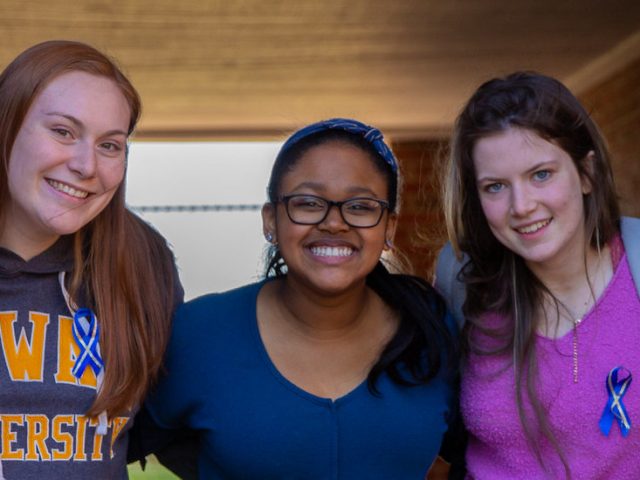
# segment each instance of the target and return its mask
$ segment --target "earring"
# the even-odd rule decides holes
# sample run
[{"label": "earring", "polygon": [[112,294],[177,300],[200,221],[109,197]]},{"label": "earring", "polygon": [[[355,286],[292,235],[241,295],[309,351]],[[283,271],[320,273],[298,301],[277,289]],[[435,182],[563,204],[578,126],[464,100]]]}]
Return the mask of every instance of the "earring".
[{"label": "earring", "polygon": [[390,239],[386,239],[385,242],[385,246],[389,249],[393,249],[393,243]]},{"label": "earring", "polygon": [[268,243],[273,243],[273,236],[271,232],[267,232],[265,235],[265,238]]}]

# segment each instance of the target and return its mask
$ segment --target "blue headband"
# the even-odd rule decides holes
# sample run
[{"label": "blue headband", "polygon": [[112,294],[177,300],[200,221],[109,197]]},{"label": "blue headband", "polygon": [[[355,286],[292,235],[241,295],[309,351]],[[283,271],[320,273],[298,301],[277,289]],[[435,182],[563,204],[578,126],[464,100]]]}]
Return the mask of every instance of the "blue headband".
[{"label": "blue headband", "polygon": [[361,136],[372,145],[377,152],[391,168],[395,174],[398,169],[398,163],[394,155],[391,150],[384,141],[383,134],[377,129],[373,127],[352,119],[335,118],[329,120],[321,121],[307,126],[294,133],[283,145],[278,155],[280,156],[301,140],[316,133],[329,130],[341,130]]}]

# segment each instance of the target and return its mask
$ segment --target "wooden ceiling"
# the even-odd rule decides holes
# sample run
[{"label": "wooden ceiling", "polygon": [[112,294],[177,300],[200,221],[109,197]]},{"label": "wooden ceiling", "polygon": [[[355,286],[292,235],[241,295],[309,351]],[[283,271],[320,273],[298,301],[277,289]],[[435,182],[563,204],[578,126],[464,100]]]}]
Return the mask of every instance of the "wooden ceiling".
[{"label": "wooden ceiling", "polygon": [[578,91],[588,88],[620,65],[640,56],[640,3],[636,0],[510,0],[207,0],[50,0],[44,1],[0,0],[0,64],[5,65],[24,48],[45,39],[62,38],[86,41],[116,57],[142,95],[145,109],[137,138],[277,138],[303,123],[334,116],[351,116],[373,123],[395,137],[426,137],[445,133],[463,102],[481,80],[517,69],[533,69],[561,78]]}]

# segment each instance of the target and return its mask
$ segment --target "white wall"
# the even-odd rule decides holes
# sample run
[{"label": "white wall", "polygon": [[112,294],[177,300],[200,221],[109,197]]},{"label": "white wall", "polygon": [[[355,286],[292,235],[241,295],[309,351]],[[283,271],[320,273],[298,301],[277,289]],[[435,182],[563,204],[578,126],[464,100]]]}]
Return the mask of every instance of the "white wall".
[{"label": "white wall", "polygon": [[[179,143],[135,142],[131,145],[127,176],[127,203],[132,207],[141,206],[212,205],[217,204],[232,205],[261,204],[266,200],[266,188],[271,166],[279,148],[280,143]],[[226,290],[259,279],[262,269],[262,259],[265,247],[259,211],[212,211],[208,212],[148,212],[139,214],[156,227],[168,240],[174,249],[187,299],[209,292]]]}]

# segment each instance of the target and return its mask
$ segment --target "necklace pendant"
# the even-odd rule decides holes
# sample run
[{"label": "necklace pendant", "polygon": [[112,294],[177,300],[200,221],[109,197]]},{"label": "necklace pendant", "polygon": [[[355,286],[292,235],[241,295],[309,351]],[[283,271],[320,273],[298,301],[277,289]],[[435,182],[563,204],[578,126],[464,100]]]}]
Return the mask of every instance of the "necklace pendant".
[{"label": "necklace pendant", "polygon": [[573,380],[574,384],[578,384],[578,371],[579,373],[578,366],[579,368],[578,361],[578,336],[577,327],[583,319],[579,318],[574,320],[573,333],[572,351],[573,369]]}]

